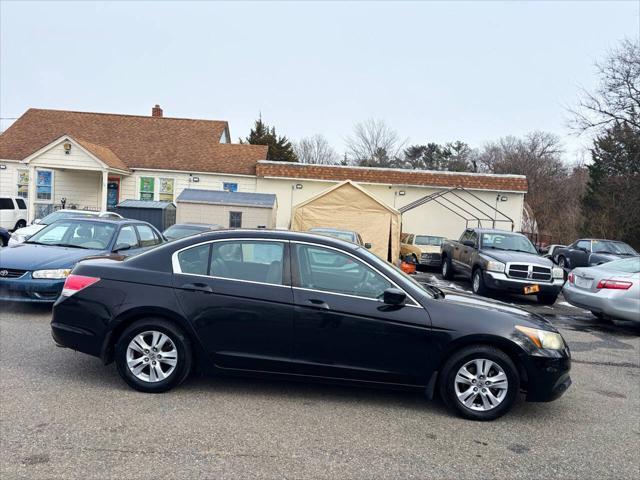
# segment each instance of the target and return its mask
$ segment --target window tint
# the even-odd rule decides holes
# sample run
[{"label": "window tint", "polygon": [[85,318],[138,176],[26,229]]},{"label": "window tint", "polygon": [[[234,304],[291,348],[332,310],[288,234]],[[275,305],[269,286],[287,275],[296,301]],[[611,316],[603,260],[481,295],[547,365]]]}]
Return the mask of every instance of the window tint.
[{"label": "window tint", "polygon": [[232,228],[241,228],[242,226],[242,212],[230,212],[229,223],[229,227]]},{"label": "window tint", "polygon": [[283,266],[284,244],[280,242],[240,241],[230,241],[228,242],[217,242],[212,244],[210,275],[222,278],[250,281],[273,284],[283,284]]},{"label": "window tint", "polygon": [[16,199],[16,201],[17,204],[19,209],[25,209],[27,208],[26,204],[24,200],[20,198]]},{"label": "window tint", "polygon": [[206,275],[208,274],[208,270],[210,258],[209,257],[211,245],[209,244],[205,244],[188,249],[183,251],[178,254],[178,261],[182,272],[190,274]]},{"label": "window tint", "polygon": [[12,210],[14,209],[14,205],[12,199],[8,198],[0,198],[0,210]]},{"label": "window tint", "polygon": [[156,236],[153,231],[149,226],[145,225],[137,225],[136,227],[138,231],[140,238],[140,247],[147,247],[157,245],[159,242]]},{"label": "window tint", "polygon": [[305,245],[295,245],[295,256],[297,260],[299,275],[299,287],[335,293],[346,294],[374,299],[381,298],[384,291],[393,285],[381,275],[368,266],[350,256],[334,250]]},{"label": "window tint", "polygon": [[120,249],[127,245],[131,248],[138,248],[138,240],[135,232],[133,226],[129,225],[130,226],[124,226],[121,230],[116,241],[116,247]]}]

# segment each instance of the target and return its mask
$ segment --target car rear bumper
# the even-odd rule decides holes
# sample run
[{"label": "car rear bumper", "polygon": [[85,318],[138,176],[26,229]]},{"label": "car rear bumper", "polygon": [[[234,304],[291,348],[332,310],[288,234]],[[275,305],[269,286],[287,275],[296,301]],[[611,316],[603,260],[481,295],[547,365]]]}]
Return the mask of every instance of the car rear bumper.
[{"label": "car rear bumper", "polygon": [[55,280],[35,279],[31,278],[30,273],[27,273],[21,277],[13,279],[0,279],[0,301],[26,302],[45,303],[53,303],[59,296],[62,290],[64,283],[64,279]]},{"label": "car rear bumper", "polygon": [[78,301],[72,297],[61,297],[59,301],[54,305],[51,323],[51,332],[53,339],[57,345],[95,356],[100,357],[106,332],[104,321],[100,314],[101,311],[97,305],[93,305]]},{"label": "car rear bumper", "polygon": [[523,294],[525,286],[538,285],[540,289],[539,293],[547,295],[558,295],[562,289],[563,281],[562,279],[556,279],[551,282],[543,282],[532,280],[522,280],[509,278],[504,273],[492,272],[484,272],[484,278],[485,284],[488,289],[506,291]]},{"label": "car rear bumper", "polygon": [[579,288],[567,282],[563,289],[563,295],[570,304],[580,308],[603,314],[610,317],[637,322],[640,322],[640,299],[623,290],[604,289],[596,291],[592,291]]}]

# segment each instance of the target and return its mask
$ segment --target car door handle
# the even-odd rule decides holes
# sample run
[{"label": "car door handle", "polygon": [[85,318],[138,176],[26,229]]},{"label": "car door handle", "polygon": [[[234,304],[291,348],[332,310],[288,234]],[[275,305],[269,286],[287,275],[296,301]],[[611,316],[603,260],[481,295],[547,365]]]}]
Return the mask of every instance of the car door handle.
[{"label": "car door handle", "polygon": [[330,310],[330,308],[328,304],[324,301],[320,299],[309,299],[308,302],[319,309]]},{"label": "car door handle", "polygon": [[213,292],[212,288],[207,284],[197,282],[199,283],[189,283],[182,285],[182,289],[192,290],[197,291],[201,291],[211,293]]}]

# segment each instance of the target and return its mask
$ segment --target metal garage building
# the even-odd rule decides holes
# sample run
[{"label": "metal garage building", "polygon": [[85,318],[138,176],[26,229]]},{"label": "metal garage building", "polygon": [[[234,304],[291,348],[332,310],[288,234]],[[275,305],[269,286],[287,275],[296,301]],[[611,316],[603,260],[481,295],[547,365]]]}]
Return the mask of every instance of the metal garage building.
[{"label": "metal garage building", "polygon": [[188,189],[184,189],[177,199],[177,223],[205,223],[218,224],[230,228],[275,228],[277,211],[277,199],[275,194]]}]

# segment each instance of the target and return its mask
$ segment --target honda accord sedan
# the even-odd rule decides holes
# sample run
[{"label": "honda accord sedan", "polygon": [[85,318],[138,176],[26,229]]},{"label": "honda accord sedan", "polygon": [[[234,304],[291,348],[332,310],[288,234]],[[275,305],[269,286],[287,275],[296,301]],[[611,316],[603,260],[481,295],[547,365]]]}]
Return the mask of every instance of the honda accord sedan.
[{"label": "honda accord sedan", "polygon": [[549,401],[560,397],[570,385],[570,351],[558,331],[541,317],[501,303],[460,294],[446,294],[432,286],[419,284],[362,246],[325,236],[285,231],[227,230],[188,236],[125,260],[99,259],[79,263],[67,279],[61,296],[54,306],[51,327],[55,343],[98,357],[106,364],[115,361],[120,375],[133,389],[153,393],[164,392],[181,384],[194,369],[202,373],[266,376],[423,390],[429,398],[440,395],[449,407],[463,417],[479,420],[493,420],[508,411],[521,391],[529,401]]}]

